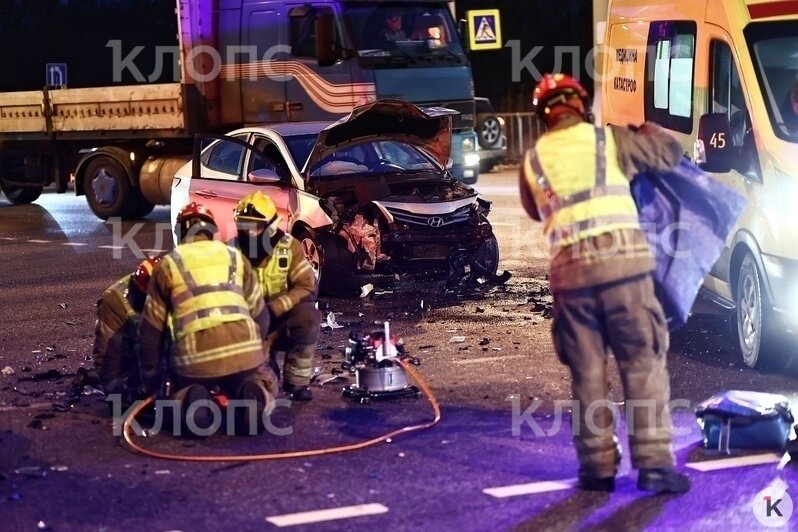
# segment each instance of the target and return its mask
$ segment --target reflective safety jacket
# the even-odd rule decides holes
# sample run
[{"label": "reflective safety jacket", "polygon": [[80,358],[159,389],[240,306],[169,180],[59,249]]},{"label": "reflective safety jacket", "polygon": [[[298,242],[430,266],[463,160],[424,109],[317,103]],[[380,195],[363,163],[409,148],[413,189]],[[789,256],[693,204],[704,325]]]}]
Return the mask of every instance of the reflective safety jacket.
[{"label": "reflective safety jacket", "polygon": [[96,370],[103,384],[122,378],[127,367],[136,363],[138,346],[138,324],[140,316],[131,306],[128,297],[132,275],[126,275],[106,289],[97,304],[97,318],[95,326],[95,336],[93,350],[93,358]]},{"label": "reflective safety jacket", "polygon": [[166,340],[167,323],[172,327],[172,344],[168,363],[170,371],[185,377],[200,378],[211,378],[229,375],[254,368],[264,361],[259,327],[255,320],[263,310],[263,296],[256,278],[248,262],[238,250],[214,240],[196,240],[179,246],[165,257],[153,272],[140,330],[142,346],[142,379],[155,378],[149,373],[156,373],[159,346]]},{"label": "reflective safety jacket", "polygon": [[613,134],[607,135],[605,129],[585,123],[559,130],[552,131],[540,138],[534,149],[530,150],[528,158],[532,171],[526,178],[544,224],[544,232],[548,239],[553,257],[563,248],[594,236],[615,231],[640,228],[637,209],[630,193],[629,181],[619,165]]},{"label": "reflective safety jacket", "polygon": [[276,317],[282,316],[291,310],[301,301],[315,301],[318,291],[316,275],[302,248],[301,242],[286,233],[276,244],[271,254],[258,263],[253,265],[267,304],[272,313]]}]

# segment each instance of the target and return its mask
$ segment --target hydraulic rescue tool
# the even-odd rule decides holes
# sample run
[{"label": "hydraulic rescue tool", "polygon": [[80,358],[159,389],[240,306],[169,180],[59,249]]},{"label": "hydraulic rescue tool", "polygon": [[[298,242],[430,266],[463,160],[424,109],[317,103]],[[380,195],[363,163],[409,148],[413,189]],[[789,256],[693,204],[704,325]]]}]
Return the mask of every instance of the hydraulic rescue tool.
[{"label": "hydraulic rescue tool", "polygon": [[361,403],[367,403],[374,399],[381,399],[412,396],[417,398],[421,396],[420,390],[409,382],[404,367],[409,364],[419,366],[421,360],[406,353],[403,341],[390,333],[390,324],[387,320],[383,325],[383,329],[366,334],[358,331],[350,333],[349,343],[345,350],[342,368],[354,376],[355,382],[345,387],[342,392],[343,397],[357,400]]}]

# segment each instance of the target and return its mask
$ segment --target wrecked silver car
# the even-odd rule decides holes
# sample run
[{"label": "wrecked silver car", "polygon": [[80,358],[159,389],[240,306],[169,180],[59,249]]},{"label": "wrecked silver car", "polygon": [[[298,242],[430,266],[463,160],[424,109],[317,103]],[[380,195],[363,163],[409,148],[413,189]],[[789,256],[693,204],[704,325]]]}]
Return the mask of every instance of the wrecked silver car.
[{"label": "wrecked silver car", "polygon": [[190,200],[205,204],[215,213],[222,238],[227,240],[236,234],[231,212],[239,198],[257,188],[275,200],[283,229],[299,239],[319,278],[321,292],[331,294],[351,294],[370,277],[411,275],[424,280],[446,280],[454,284],[469,276],[496,279],[500,251],[487,216],[492,205],[471,188],[455,180],[447,170],[451,148],[451,110],[443,108],[420,108],[400,100],[383,100],[356,108],[350,115],[334,123],[297,123],[245,128],[214,138],[177,174],[172,192],[172,217]]}]

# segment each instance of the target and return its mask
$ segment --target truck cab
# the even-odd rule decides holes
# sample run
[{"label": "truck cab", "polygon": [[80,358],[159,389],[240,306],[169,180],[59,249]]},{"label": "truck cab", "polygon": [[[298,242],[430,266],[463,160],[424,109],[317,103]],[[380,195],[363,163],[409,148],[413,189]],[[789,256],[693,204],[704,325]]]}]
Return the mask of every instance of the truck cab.
[{"label": "truck cab", "polygon": [[220,3],[219,19],[221,28],[240,26],[240,31],[220,31],[221,47],[229,50],[238,45],[244,53],[222,66],[220,86],[222,101],[236,103],[222,107],[223,122],[247,124],[290,121],[335,120],[350,112],[354,106],[388,98],[405,100],[421,106],[444,106],[460,112],[453,117],[453,148],[451,173],[461,181],[472,183],[477,180],[479,167],[474,126],[473,84],[468,60],[462,47],[449,8],[445,2],[420,0],[399,2],[353,1],[228,0]]},{"label": "truck cab", "polygon": [[[733,339],[747,365],[758,368],[783,364],[794,346],[798,322],[798,225],[795,214],[798,203],[798,66],[798,7],[797,3],[754,0],[610,0],[601,88],[602,122],[619,125],[638,124],[645,120],[660,123],[681,141],[688,158],[746,198],[747,204],[728,240],[724,252],[704,282],[701,293],[718,306],[733,311]],[[796,89],[794,105],[789,98],[794,85]]]}]

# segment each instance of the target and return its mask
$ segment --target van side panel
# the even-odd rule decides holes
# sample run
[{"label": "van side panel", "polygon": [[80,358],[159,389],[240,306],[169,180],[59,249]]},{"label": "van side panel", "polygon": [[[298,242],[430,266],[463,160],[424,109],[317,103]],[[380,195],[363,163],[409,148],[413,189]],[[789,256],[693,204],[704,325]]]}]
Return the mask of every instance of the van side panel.
[{"label": "van side panel", "polygon": [[616,125],[639,124],[644,121],[643,92],[645,88],[645,57],[649,24],[645,22],[630,22],[622,24],[613,24],[609,29],[608,50],[605,55],[604,76],[602,99],[602,115],[605,122]]}]

